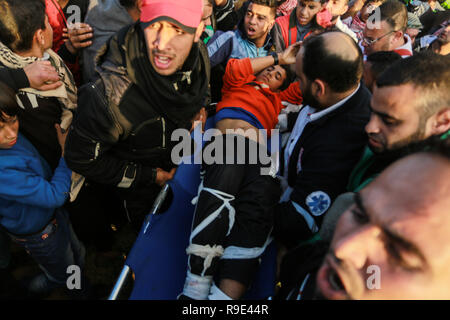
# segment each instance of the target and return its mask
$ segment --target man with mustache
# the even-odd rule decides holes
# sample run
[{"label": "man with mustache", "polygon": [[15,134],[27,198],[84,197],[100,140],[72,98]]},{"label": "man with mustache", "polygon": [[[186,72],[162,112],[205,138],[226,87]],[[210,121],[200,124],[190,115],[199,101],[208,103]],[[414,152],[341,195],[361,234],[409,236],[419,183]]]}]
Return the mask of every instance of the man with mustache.
[{"label": "man with mustache", "polygon": [[406,33],[408,17],[407,16],[407,10],[404,4],[395,0],[388,0],[371,13],[369,20],[373,18],[375,23],[367,23],[363,31],[362,41],[360,43],[366,56],[374,52],[383,51],[395,51],[403,57],[413,56],[411,38]]},{"label": "man with mustache", "polygon": [[372,112],[371,118],[365,129],[369,138],[369,144],[364,153],[363,157],[353,171],[347,189],[354,192],[358,191],[373,180],[373,178],[391,163],[407,152],[411,144],[415,144],[434,136],[448,139],[450,132],[450,89],[448,81],[450,74],[450,57],[436,54],[428,51],[419,53],[410,58],[399,60],[379,76],[376,82],[371,102]]},{"label": "man with mustache", "polygon": [[226,64],[229,59],[233,58],[237,59],[262,57],[267,56],[272,49],[273,43],[269,33],[275,23],[276,11],[276,0],[252,0],[248,6],[245,16],[239,24],[237,30],[225,32],[217,31],[208,44],[208,51],[210,58],[212,68],[219,64]]},{"label": "man with mustache", "polygon": [[276,207],[274,232],[275,238],[290,248],[311,237],[321,225],[323,216],[329,208],[335,197],[344,192],[351,171],[360,158],[368,139],[363,129],[370,117],[370,91],[360,82],[363,70],[362,52],[351,37],[341,32],[328,32],[307,39],[298,53],[296,63],[296,72],[303,98],[303,107],[295,120],[290,112],[286,120],[283,115],[279,117],[281,127],[294,123],[286,148],[282,152],[283,158],[281,172],[284,191],[281,201]]},{"label": "man with mustache", "polygon": [[367,187],[354,195],[355,204],[345,211],[339,220],[330,245],[320,243],[299,247],[288,254],[282,266],[281,281],[281,290],[278,297],[282,299],[359,299],[366,300],[409,299],[450,299],[449,246],[450,215],[450,147],[447,140],[441,142],[437,150],[414,154],[400,160],[389,167]]},{"label": "man with mustache", "polygon": [[136,23],[121,30],[100,50],[96,69],[100,77],[82,88],[79,97],[80,109],[67,139],[66,158],[69,166],[95,184],[111,188],[110,194],[118,195],[127,210],[128,218],[136,228],[140,227],[162,185],[174,176],[175,168],[170,155],[175,142],[170,141],[172,132],[179,128],[191,129],[191,121],[204,105],[208,84],[209,70],[207,53],[198,44],[204,26],[202,20],[203,0],[143,0],[141,8],[141,17]]}]

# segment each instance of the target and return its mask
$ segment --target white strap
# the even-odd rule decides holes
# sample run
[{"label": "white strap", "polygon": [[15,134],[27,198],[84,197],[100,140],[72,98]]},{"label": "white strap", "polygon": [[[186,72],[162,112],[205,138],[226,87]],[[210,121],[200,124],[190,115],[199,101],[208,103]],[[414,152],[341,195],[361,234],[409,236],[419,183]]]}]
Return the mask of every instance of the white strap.
[{"label": "white strap", "polygon": [[[201,188],[199,188],[199,194],[202,191],[206,191],[212,194],[216,197],[223,201],[222,206],[212,213],[201,222],[192,232],[190,237],[190,241],[192,244],[192,239],[200,232],[216,219],[224,208],[227,208],[229,213],[229,226],[228,231],[226,235],[227,236],[229,235],[234,224],[235,218],[235,211],[234,207],[229,203],[235,199],[234,196],[218,190],[210,188],[203,188],[203,181],[201,184]],[[192,204],[197,204],[198,196],[192,200]]]},{"label": "white strap", "polygon": [[213,258],[217,257],[221,257],[223,255],[224,251],[223,247],[219,245],[219,246],[215,245],[211,247],[210,245],[201,245],[193,244],[191,243],[186,250],[187,255],[195,255],[204,258],[203,269],[201,276],[205,276],[204,275],[206,271],[211,265]]}]

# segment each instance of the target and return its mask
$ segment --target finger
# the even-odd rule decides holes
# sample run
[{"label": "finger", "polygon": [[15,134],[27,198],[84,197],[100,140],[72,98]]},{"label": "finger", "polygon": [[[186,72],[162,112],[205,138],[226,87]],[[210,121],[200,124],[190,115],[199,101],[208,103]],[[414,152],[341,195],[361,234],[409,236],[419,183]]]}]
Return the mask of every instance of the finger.
[{"label": "finger", "polygon": [[51,62],[47,60],[39,60],[35,62],[37,65],[45,66],[43,67],[51,66]]},{"label": "finger", "polygon": [[56,82],[51,84],[48,84],[40,86],[39,90],[44,91],[53,90],[59,87],[63,84],[61,81]]},{"label": "finger", "polygon": [[60,79],[59,75],[55,72],[50,72],[52,73],[47,73],[45,79],[44,83],[45,82],[50,82],[55,83],[53,82],[58,82]]}]

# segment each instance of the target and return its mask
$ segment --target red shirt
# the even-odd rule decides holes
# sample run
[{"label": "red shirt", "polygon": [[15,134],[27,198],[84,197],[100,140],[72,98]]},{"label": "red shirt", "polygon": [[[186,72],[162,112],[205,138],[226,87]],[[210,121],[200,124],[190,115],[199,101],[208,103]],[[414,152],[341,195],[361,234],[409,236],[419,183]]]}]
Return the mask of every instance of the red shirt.
[{"label": "red shirt", "polygon": [[217,104],[216,112],[224,108],[233,107],[241,108],[254,115],[265,129],[269,131],[273,129],[278,122],[278,116],[283,106],[280,101],[287,101],[294,104],[301,104],[302,97],[298,82],[294,82],[285,90],[278,93],[271,91],[267,84],[257,81],[249,58],[243,59],[230,59],[227,65],[224,77],[224,84],[222,90],[222,100]]}]

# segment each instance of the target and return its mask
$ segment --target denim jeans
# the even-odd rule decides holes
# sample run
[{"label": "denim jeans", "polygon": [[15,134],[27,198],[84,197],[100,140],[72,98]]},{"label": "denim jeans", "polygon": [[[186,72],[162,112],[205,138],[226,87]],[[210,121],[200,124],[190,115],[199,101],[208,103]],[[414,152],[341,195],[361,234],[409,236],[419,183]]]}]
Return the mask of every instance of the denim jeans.
[{"label": "denim jeans", "polygon": [[7,234],[4,230],[0,228],[0,269],[6,269],[8,266],[10,262],[10,255],[11,257],[10,250],[10,240]]},{"label": "denim jeans", "polygon": [[84,265],[85,248],[75,234],[70,223],[67,211],[59,207],[55,213],[55,219],[50,222],[41,232],[32,235],[22,236],[9,234],[14,242],[25,248],[27,252],[39,265],[49,279],[54,282],[61,285],[65,284],[68,276],[71,275],[67,273],[67,268],[72,265],[76,265],[83,269]]}]

